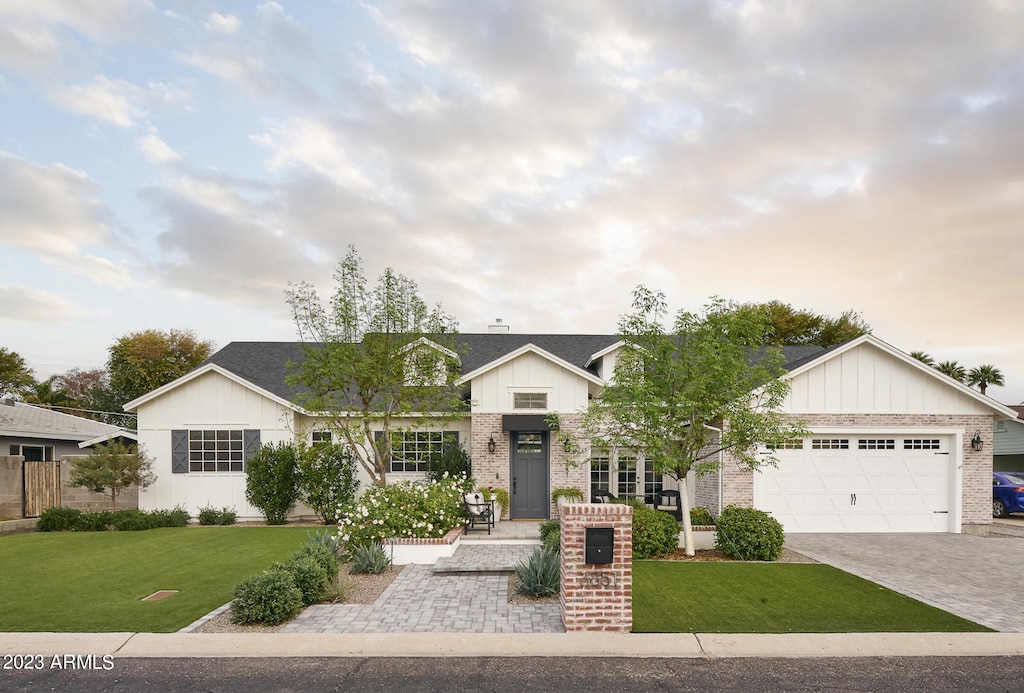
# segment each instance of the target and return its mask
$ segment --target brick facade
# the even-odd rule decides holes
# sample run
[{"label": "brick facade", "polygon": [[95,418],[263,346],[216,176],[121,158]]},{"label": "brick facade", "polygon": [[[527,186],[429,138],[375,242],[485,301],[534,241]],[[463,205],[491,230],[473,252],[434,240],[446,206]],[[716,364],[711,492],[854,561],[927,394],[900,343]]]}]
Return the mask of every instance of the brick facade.
[{"label": "brick facade", "polygon": [[[564,506],[561,521],[560,554],[560,607],[566,632],[583,631],[631,632],[632,625],[632,507],[624,504],[606,504],[572,503]],[[613,563],[593,565],[585,563],[586,527],[612,527],[613,533]]]},{"label": "brick facade", "polygon": [[[959,429],[963,431],[960,450],[962,491],[962,532],[987,534],[987,525],[991,525],[991,487],[993,420],[990,415],[888,414],[837,413],[833,414],[803,414],[799,415],[809,428],[848,427],[853,432],[860,432],[864,429],[882,431],[906,428],[926,429]],[[739,468],[731,456],[727,455],[722,467],[723,480],[722,505],[734,504],[746,507],[753,506],[753,486],[754,472]],[[973,450],[970,443],[975,431],[980,431],[984,446],[981,452]]]}]

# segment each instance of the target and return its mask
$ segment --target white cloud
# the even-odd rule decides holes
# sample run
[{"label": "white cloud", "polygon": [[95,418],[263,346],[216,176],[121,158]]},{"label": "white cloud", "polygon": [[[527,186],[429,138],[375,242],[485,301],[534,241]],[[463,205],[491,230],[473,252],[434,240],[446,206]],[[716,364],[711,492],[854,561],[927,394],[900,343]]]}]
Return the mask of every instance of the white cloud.
[{"label": "white cloud", "polygon": [[102,120],[123,128],[133,127],[138,119],[144,117],[147,113],[139,104],[144,95],[144,90],[122,79],[111,79],[103,75],[97,75],[91,82],[55,89],[52,93],[52,98],[65,109],[72,112]]},{"label": "white cloud", "polygon": [[151,131],[151,133],[137,139],[136,144],[139,150],[148,161],[153,164],[164,165],[177,162],[181,160],[181,155],[172,149],[157,133]]},{"label": "white cloud", "polygon": [[236,34],[240,26],[240,20],[235,16],[230,14],[224,15],[214,11],[203,25],[210,31],[214,33],[229,35]]},{"label": "white cloud", "polygon": [[87,317],[89,311],[52,292],[23,286],[0,286],[0,305],[4,306],[0,314],[0,322],[16,324],[46,324],[52,322]]}]

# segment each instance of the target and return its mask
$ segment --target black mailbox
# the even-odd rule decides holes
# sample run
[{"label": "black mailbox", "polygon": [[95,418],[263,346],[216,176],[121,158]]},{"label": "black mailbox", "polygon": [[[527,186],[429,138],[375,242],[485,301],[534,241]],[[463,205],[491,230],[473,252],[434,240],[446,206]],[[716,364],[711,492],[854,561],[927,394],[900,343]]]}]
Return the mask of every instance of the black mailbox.
[{"label": "black mailbox", "polygon": [[585,542],[585,563],[590,564],[609,564],[613,562],[613,553],[614,531],[613,527],[590,527],[586,529]]}]

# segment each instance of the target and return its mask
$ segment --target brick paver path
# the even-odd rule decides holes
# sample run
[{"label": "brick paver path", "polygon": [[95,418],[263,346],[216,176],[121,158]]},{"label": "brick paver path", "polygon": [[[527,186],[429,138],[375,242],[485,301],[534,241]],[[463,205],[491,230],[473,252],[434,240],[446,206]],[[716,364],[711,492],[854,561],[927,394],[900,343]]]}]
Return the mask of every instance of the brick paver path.
[{"label": "brick paver path", "polygon": [[791,534],[786,536],[786,547],[919,600],[973,621],[1004,632],[1024,632],[1024,618],[1018,604],[1024,590],[1024,537],[983,537],[961,534]]}]

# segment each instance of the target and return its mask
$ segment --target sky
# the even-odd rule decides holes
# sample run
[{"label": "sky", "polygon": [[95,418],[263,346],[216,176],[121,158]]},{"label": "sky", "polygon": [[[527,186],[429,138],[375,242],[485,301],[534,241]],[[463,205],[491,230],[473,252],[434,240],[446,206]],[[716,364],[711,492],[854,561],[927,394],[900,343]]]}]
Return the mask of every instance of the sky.
[{"label": "sky", "polygon": [[290,283],[308,281],[329,295],[334,267],[353,244],[372,279],[389,266],[417,281],[423,297],[456,317],[462,332],[482,332],[499,317],[516,333],[614,333],[638,283],[664,292],[672,309],[698,310],[712,295],[743,302],[777,300],[828,315],[856,310],[883,342],[966,365],[996,364],[1007,380],[988,394],[1009,405],[1024,401],[1024,10],[1015,0],[679,1],[604,0],[247,2],[112,0],[4,0],[0,5],[0,345],[21,353],[40,379],[70,369],[102,366],[113,341],[132,330],[184,328],[214,342],[297,339],[284,293]]}]

